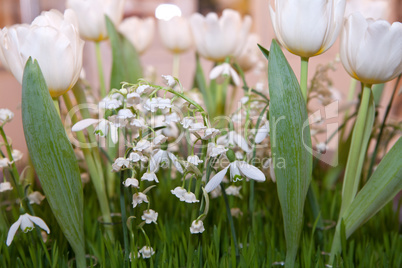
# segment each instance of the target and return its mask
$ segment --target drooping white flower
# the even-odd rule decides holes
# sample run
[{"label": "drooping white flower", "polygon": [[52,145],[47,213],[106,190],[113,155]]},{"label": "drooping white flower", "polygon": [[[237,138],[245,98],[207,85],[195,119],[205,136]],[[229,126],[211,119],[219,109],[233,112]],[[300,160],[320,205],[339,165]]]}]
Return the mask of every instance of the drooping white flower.
[{"label": "drooping white flower", "polygon": [[7,238],[6,245],[10,246],[18,229],[18,227],[25,233],[34,229],[34,224],[38,225],[41,229],[45,230],[49,235],[50,231],[48,227],[44,221],[41,218],[29,215],[28,213],[23,214],[25,215],[20,215],[19,219],[10,227]]},{"label": "drooping white flower", "polygon": [[187,161],[192,164],[196,166],[201,163],[203,163],[203,160],[200,160],[198,156],[196,155],[190,155],[189,157],[188,155]]},{"label": "drooping white flower", "polygon": [[160,134],[156,136],[153,140],[153,145],[156,146],[161,144],[165,142],[165,140],[166,142],[168,138],[162,134]]},{"label": "drooping white flower", "polygon": [[230,211],[232,216],[238,218],[242,216],[243,214],[243,213],[240,208],[231,208]]},{"label": "drooping white flower", "polygon": [[99,119],[87,118],[89,119],[84,119],[78,122],[72,127],[72,131],[75,132],[80,131],[90,126],[91,125],[98,124],[94,132],[97,135],[104,137],[109,134],[113,143],[116,144],[118,141],[118,128],[111,122],[105,119]]},{"label": "drooping white flower", "polygon": [[194,234],[200,233],[204,232],[205,228],[204,229],[203,221],[199,220],[194,220],[191,225],[190,230],[191,233]]},{"label": "drooping white flower", "polygon": [[35,191],[31,193],[27,196],[27,197],[29,201],[30,204],[34,204],[34,203],[38,205],[40,205],[40,204],[45,198],[44,194],[43,196],[39,191]]},{"label": "drooping white flower", "polygon": [[159,109],[171,108],[172,107],[171,100],[158,97],[157,98],[147,99],[146,103],[142,106],[147,110],[152,112],[156,112]]},{"label": "drooping white flower", "polygon": [[133,202],[132,200],[133,208],[134,208],[138,205],[144,202],[147,203],[148,203],[148,199],[146,195],[144,193],[140,192],[139,193],[135,193],[133,196]]},{"label": "drooping white flower", "polygon": [[161,164],[168,164],[171,162],[181,174],[182,173],[184,172],[182,167],[181,165],[174,154],[170,152],[160,149],[156,151],[156,153],[152,155],[150,162],[150,171],[152,172],[156,172]]},{"label": "drooping white flower", "polygon": [[214,67],[211,71],[209,77],[212,81],[212,79],[216,79],[221,76],[224,77],[231,77],[235,85],[238,86],[240,85],[240,78],[236,71],[233,69],[229,63],[223,63],[219,65]]},{"label": "drooping white flower", "polygon": [[201,138],[201,139],[206,140],[212,139],[216,137],[216,136],[220,134],[220,130],[213,128],[206,128],[204,132],[204,134]]},{"label": "drooping white flower", "polygon": [[[7,109],[0,109],[0,126],[5,124],[5,123],[9,122],[13,119],[14,115],[14,114],[11,110]],[[0,49],[1,51],[1,46]]]},{"label": "drooping white flower", "polygon": [[162,75],[163,82],[169,87],[173,87],[176,83],[176,81],[173,76],[169,75]]},{"label": "drooping white flower", "polygon": [[243,186],[236,186],[233,185],[229,186],[229,187],[225,189],[225,191],[227,195],[231,195],[239,197],[241,197],[240,191],[242,187]]},{"label": "drooping white flower", "polygon": [[187,190],[180,199],[180,201],[183,201],[187,203],[196,203],[200,201],[198,199],[197,201],[195,194],[191,192],[187,192]]},{"label": "drooping white flower", "polygon": [[124,182],[123,180],[123,185],[126,187],[130,187],[130,186],[135,188],[139,188],[139,183],[137,179],[133,178],[127,178]]},{"label": "drooping white flower", "polygon": [[13,189],[13,188],[10,182],[4,182],[0,183],[0,192],[3,192],[8,191]]},{"label": "drooping white flower", "polygon": [[22,159],[23,155],[24,154],[20,151],[16,149],[13,149],[12,154],[13,161],[16,162]]},{"label": "drooping white flower", "polygon": [[272,160],[272,158],[269,158],[263,165],[264,168],[269,168],[270,170],[270,176],[272,181],[275,182],[276,182],[276,179],[274,169],[274,164]]},{"label": "drooping white flower", "polygon": [[132,107],[138,104],[140,104],[141,100],[141,95],[136,92],[131,92],[133,93],[128,93],[126,99],[127,108],[128,107]]},{"label": "drooping white flower", "polygon": [[133,150],[138,151],[143,151],[147,149],[151,146],[151,143],[147,140],[145,139],[141,139],[133,148]]},{"label": "drooping white flower", "polygon": [[116,93],[104,97],[99,103],[98,106],[100,109],[107,110],[115,110],[119,108],[123,105],[122,97],[120,94]]},{"label": "drooping white flower", "polygon": [[239,134],[235,131],[228,131],[230,132],[224,135],[223,135],[217,139],[217,143],[222,145],[229,146],[237,146],[243,150],[244,152],[249,153],[251,152],[251,148],[249,146],[247,141],[243,136]]},{"label": "drooping white flower", "polygon": [[188,132],[192,132],[191,133],[200,131],[206,129],[206,125],[205,127],[204,123],[199,122],[191,124],[188,130],[190,131]]},{"label": "drooping white flower", "polygon": [[200,55],[206,58],[217,62],[222,61],[229,56],[235,56],[239,54],[245,43],[252,22],[250,16],[245,16],[243,20],[239,12],[229,9],[225,9],[222,13],[222,15],[219,19],[217,13],[210,13],[205,17],[198,13],[191,15],[190,22],[196,47]]},{"label": "drooping white flower", "polygon": [[188,129],[194,122],[194,118],[190,117],[185,117],[180,123],[182,124],[183,128]]},{"label": "drooping white flower", "polygon": [[326,143],[322,142],[321,142],[317,144],[316,147],[317,151],[322,154],[326,152],[328,147],[327,147]]},{"label": "drooping white flower", "polygon": [[260,143],[268,136],[270,131],[269,123],[268,121],[262,125],[257,131],[255,138],[255,143],[259,144]]},{"label": "drooping white flower", "polygon": [[8,167],[8,166],[10,162],[8,158],[3,158],[1,159],[0,160],[0,170],[1,170],[6,167]]},{"label": "drooping white flower", "polygon": [[153,172],[146,172],[146,174],[145,172],[141,178],[141,180],[151,181],[155,181],[156,183],[160,183],[159,182],[155,173]]},{"label": "drooping white flower", "polygon": [[208,146],[208,150],[207,155],[208,153],[209,157],[216,157],[228,151],[229,150],[222,145],[218,145],[214,143],[209,143]]},{"label": "drooping white flower", "polygon": [[150,258],[151,258],[151,256],[155,254],[155,252],[152,247],[146,246],[145,246],[139,250],[138,253],[141,254],[143,259]]},{"label": "drooping white flower", "polygon": [[79,26],[79,30],[81,37],[87,40],[96,41],[101,41],[107,38],[108,36],[105,19],[106,14],[111,20],[116,27],[120,24],[123,16],[123,12],[124,4],[125,0],[67,0],[66,5],[69,8],[73,9],[77,14]]},{"label": "drooping white flower", "polygon": [[119,172],[122,168],[126,168],[130,167],[130,163],[129,159],[123,158],[124,157],[120,157],[115,160],[115,161],[112,165],[113,171],[115,172]]},{"label": "drooping white flower", "polygon": [[207,184],[205,190],[209,193],[214,189],[221,183],[230,167],[230,175],[231,181],[236,181],[240,179],[241,180],[243,176],[247,178],[252,179],[256,181],[265,181],[265,175],[256,167],[249,164],[244,161],[240,161],[236,160],[229,165],[225,168],[213,176]]},{"label": "drooping white flower", "polygon": [[141,215],[141,219],[145,221],[146,224],[151,224],[152,222],[156,224],[157,219],[158,215],[158,213],[151,209],[149,209],[144,211],[142,217]]},{"label": "drooping white flower", "polygon": [[154,38],[155,26],[155,22],[154,18],[150,17],[143,19],[136,17],[130,17],[123,20],[119,26],[118,29],[132,44],[140,55],[144,53],[151,45]]},{"label": "drooping white flower", "polygon": [[182,199],[184,195],[187,191],[187,190],[181,187],[177,187],[173,190],[171,190],[171,193],[177,197],[177,198]]},{"label": "drooping white flower", "polygon": [[175,112],[165,115],[165,123],[168,124],[172,123],[176,123],[180,121],[180,118],[176,112]]}]

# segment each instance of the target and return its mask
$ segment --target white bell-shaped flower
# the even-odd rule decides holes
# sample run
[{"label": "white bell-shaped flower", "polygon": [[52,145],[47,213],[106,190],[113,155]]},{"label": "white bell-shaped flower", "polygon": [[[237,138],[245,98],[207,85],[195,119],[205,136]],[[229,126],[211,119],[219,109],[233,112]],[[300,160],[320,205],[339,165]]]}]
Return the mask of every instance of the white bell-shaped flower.
[{"label": "white bell-shaped flower", "polygon": [[38,225],[41,229],[45,230],[49,235],[50,231],[48,227],[44,221],[41,218],[29,215],[28,213],[23,214],[25,215],[20,215],[19,219],[10,227],[7,238],[6,245],[9,246],[12,242],[15,235],[18,229],[19,226],[23,232],[26,233],[29,231],[33,230],[34,226],[34,224]]}]

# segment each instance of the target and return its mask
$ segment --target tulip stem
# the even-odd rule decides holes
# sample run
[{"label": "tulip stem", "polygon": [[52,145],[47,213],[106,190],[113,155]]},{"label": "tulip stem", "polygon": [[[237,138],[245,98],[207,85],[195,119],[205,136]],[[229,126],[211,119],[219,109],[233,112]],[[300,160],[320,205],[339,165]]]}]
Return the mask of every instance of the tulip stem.
[{"label": "tulip stem", "polygon": [[53,102],[54,106],[56,109],[59,116],[60,117],[61,117],[60,110],[59,102],[57,97],[55,98],[53,98]]},{"label": "tulip stem", "polygon": [[301,70],[300,81],[300,85],[301,91],[305,101],[307,102],[307,89],[308,71],[308,64],[309,58],[303,57],[301,57]]},{"label": "tulip stem", "polygon": [[105,84],[103,67],[102,60],[101,50],[100,46],[100,42],[95,42],[95,46],[97,63],[98,72],[99,78],[100,88],[100,92],[101,98],[104,98],[106,95],[106,88]]},{"label": "tulip stem", "polygon": [[181,56],[177,53],[174,53],[173,56],[173,65],[172,76],[176,78],[180,77],[179,76],[180,57]]}]

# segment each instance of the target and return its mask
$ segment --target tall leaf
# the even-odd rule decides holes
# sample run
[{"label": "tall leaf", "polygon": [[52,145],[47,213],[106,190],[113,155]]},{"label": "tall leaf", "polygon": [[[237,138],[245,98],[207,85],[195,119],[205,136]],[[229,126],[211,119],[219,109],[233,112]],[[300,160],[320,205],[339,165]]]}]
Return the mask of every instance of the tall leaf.
[{"label": "tall leaf", "polygon": [[275,159],[274,169],[277,182],[278,192],[280,202],[284,219],[284,226],[287,249],[286,262],[286,267],[293,267],[299,243],[302,228],[304,203],[311,179],[312,169],[311,139],[305,102],[301,92],[299,84],[293,71],[287,61],[278,44],[273,40],[270,48],[268,68],[268,74],[270,98],[269,118],[271,133],[271,148],[273,159]]},{"label": "tall leaf", "polygon": [[63,232],[76,254],[77,263],[81,266],[85,266],[85,250],[83,222],[83,190],[77,161],[74,152],[50,95],[38,63],[30,58],[27,62],[24,70],[22,88],[22,113],[23,127],[26,141],[33,165],[52,211]]},{"label": "tall leaf", "polygon": [[[345,225],[345,229],[346,237],[349,237],[357,228],[363,224],[373,216],[399,193],[402,189],[402,138],[399,138],[397,142],[382,160],[367,183],[360,191],[351,204],[344,213],[343,218]],[[340,250],[339,243],[339,225],[334,238],[331,253],[332,258]]]},{"label": "tall leaf", "polygon": [[109,37],[112,49],[112,58],[113,56],[111,75],[110,85],[110,89],[114,88],[118,89],[121,87],[120,83],[124,81],[132,83],[136,83],[139,78],[142,78],[142,69],[140,59],[138,54],[136,50],[129,40],[125,38],[122,34],[118,33],[112,21],[106,16],[106,24]]}]

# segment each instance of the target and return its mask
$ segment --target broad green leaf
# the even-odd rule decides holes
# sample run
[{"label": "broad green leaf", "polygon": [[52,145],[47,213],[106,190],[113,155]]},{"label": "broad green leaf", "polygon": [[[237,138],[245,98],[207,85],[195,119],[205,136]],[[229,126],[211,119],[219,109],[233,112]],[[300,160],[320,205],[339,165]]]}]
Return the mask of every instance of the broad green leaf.
[{"label": "broad green leaf", "polygon": [[268,60],[269,58],[269,51],[265,48],[259,44],[257,44],[259,48],[263,54],[266,59]]},{"label": "broad green leaf", "polygon": [[372,92],[370,88],[366,87],[363,90],[363,95],[358,114],[355,125],[353,130],[351,143],[348,156],[345,173],[342,191],[342,202],[340,214],[342,218],[343,214],[352,202],[355,197],[357,192],[364,160],[374,121],[375,115],[375,106]]},{"label": "broad green leaf", "polygon": [[121,86],[120,82],[136,83],[139,78],[142,78],[142,69],[139,56],[136,50],[129,40],[125,38],[122,34],[118,33],[112,21],[106,16],[106,24],[109,37],[112,49],[112,57],[113,57],[111,74],[110,89],[114,88],[119,89]]},{"label": "broad green leaf", "polygon": [[24,70],[22,88],[22,113],[23,127],[26,141],[33,165],[52,211],[64,234],[75,252],[77,260],[85,265],[85,251],[83,221],[83,190],[77,161],[73,149],[51,98],[40,68],[36,60],[34,61],[30,58],[27,62]]},{"label": "broad green leaf", "polygon": [[273,40],[270,50],[269,57],[268,74],[270,98],[269,118],[271,133],[271,149],[274,160],[274,169],[277,182],[278,194],[284,219],[284,225],[287,248],[286,267],[293,267],[301,234],[303,218],[303,210],[306,196],[311,179],[312,169],[311,139],[305,102],[301,92],[299,84],[296,77],[277,43]]},{"label": "broad green leaf", "polygon": [[[344,213],[343,219],[345,226],[346,239],[359,227],[367,221],[373,216],[399,193],[402,189],[402,138],[399,138],[397,142],[386,155],[382,160],[369,180],[360,191],[349,207]],[[339,227],[338,225],[331,251],[332,259],[339,250]]]}]

